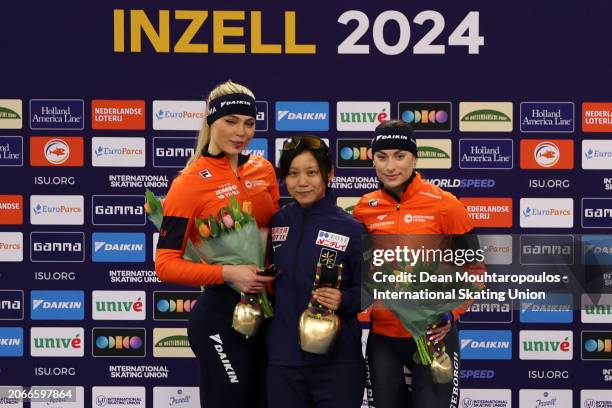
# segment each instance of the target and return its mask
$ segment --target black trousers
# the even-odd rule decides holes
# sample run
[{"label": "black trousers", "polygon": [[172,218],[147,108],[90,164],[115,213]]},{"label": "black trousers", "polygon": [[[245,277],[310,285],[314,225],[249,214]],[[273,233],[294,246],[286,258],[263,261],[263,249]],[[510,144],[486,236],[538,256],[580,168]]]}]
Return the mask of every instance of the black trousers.
[{"label": "black trousers", "polygon": [[272,365],[268,366],[267,377],[268,408],[360,408],[362,404],[364,385],[364,367],[363,362],[357,363],[341,363],[292,367],[288,366],[278,366]]},{"label": "black trousers", "polygon": [[[370,333],[368,339],[366,351],[373,402],[370,401],[370,408],[458,408],[459,396],[459,347],[457,330],[454,326],[445,337],[446,351],[453,363],[454,373],[453,380],[446,384],[438,384],[434,383],[430,373],[430,367],[414,363],[413,355],[417,350],[415,341],[411,338],[396,338]],[[404,371],[404,365],[412,372],[412,383],[410,388],[406,383]]]},{"label": "black trousers", "polygon": [[261,326],[256,336],[248,339],[231,327],[234,307],[239,300],[239,295],[232,289],[224,285],[207,288],[190,314],[188,333],[190,345],[199,362],[200,372],[200,399],[202,408],[265,408],[265,385],[266,351],[264,334],[265,328]]}]

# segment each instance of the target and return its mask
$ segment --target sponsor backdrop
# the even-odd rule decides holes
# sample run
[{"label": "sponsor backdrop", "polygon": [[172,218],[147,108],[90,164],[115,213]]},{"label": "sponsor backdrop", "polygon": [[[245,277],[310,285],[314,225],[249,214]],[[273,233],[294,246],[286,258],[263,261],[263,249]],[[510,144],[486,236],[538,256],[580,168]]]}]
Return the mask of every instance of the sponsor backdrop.
[{"label": "sponsor backdrop", "polygon": [[[462,359],[460,407],[596,407],[612,406],[612,297],[597,294],[612,287],[612,96],[609,85],[611,4],[603,1],[570,2],[490,1],[397,3],[388,1],[359,5],[348,2],[280,2],[180,1],[35,3],[26,1],[3,4],[0,25],[3,41],[2,86],[0,92],[0,164],[3,183],[0,201],[0,386],[75,386],[76,402],[56,401],[46,406],[199,407],[196,364],[186,338],[186,319],[198,296],[197,289],[161,284],[153,273],[156,232],[142,211],[145,187],[162,195],[192,152],[204,115],[206,92],[229,77],[252,88],[258,99],[257,133],[248,151],[277,162],[283,138],[304,131],[326,138],[338,167],[333,185],[349,211],[360,195],[377,187],[368,141],[380,120],[401,118],[415,125],[419,147],[419,167],[427,178],[461,198],[487,244],[489,262],[500,265],[590,265],[603,281],[603,290],[582,296],[556,295],[543,302],[477,303],[459,322]],[[22,403],[0,396],[0,406],[19,407]],[[512,248],[512,234],[520,235],[520,247]],[[579,254],[570,248],[581,242]],[[579,242],[573,234],[587,234]]]}]

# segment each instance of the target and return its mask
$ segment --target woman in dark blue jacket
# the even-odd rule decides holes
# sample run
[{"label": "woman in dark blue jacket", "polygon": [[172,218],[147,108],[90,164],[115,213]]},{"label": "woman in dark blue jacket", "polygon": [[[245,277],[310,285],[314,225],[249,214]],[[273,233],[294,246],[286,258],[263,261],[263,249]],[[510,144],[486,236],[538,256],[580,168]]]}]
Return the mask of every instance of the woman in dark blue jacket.
[{"label": "woman in dark blue jacket", "polygon": [[[362,225],[337,205],[335,193],[327,186],[333,175],[332,163],[327,146],[318,137],[302,136],[288,139],[284,144],[280,161],[280,177],[295,201],[285,206],[273,216],[271,224],[272,248],[272,261],[280,271],[274,283],[276,297],[273,317],[267,334],[268,356],[267,386],[269,408],[314,408],[360,408],[363,396],[364,376],[361,346],[361,328],[356,316],[361,309],[360,293],[362,252],[361,243],[365,230]],[[328,352],[321,354],[303,351],[300,342],[299,326],[302,313],[308,308],[310,300],[315,300],[339,316],[340,326],[338,333]],[[311,298],[318,263],[336,268],[342,264],[342,276],[340,288],[324,287],[317,289]]]}]

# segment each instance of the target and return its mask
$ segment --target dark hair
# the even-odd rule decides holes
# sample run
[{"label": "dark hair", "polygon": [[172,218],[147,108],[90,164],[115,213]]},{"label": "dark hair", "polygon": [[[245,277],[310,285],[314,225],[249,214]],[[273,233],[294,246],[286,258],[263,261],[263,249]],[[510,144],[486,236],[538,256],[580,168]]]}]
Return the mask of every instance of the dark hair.
[{"label": "dark hair", "polygon": [[414,131],[414,129],[412,125],[402,120],[398,119],[396,120],[386,120],[381,122],[376,128],[376,130],[381,129],[397,127],[401,128],[405,128]]},{"label": "dark hair", "polygon": [[[279,162],[279,175],[280,180],[284,180],[288,175],[293,159],[304,152],[310,152],[316,160],[324,182],[327,184],[329,175],[332,173],[333,165],[329,150],[323,141],[321,142],[322,148],[311,148],[304,143],[298,144],[295,148],[288,150],[282,150]],[[317,136],[305,135],[305,137],[315,137]]]}]

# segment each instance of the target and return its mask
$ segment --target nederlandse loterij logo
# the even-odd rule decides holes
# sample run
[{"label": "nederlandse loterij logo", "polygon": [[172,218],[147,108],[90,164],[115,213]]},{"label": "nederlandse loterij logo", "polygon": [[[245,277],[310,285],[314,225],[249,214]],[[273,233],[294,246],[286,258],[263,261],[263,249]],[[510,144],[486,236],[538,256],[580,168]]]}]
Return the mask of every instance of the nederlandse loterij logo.
[{"label": "nederlandse loterij logo", "polygon": [[448,169],[452,167],[452,141],[449,139],[417,139],[418,155],[417,169]]},{"label": "nederlandse loterij logo", "polygon": [[145,130],[145,100],[92,100],[92,129],[99,130]]},{"label": "nederlandse loterij logo", "polygon": [[22,129],[22,101],[18,99],[0,99],[0,129]]},{"label": "nederlandse loterij logo", "polygon": [[460,131],[465,132],[479,132],[486,131],[509,132],[513,131],[513,123],[512,102],[460,102],[459,107]]}]

